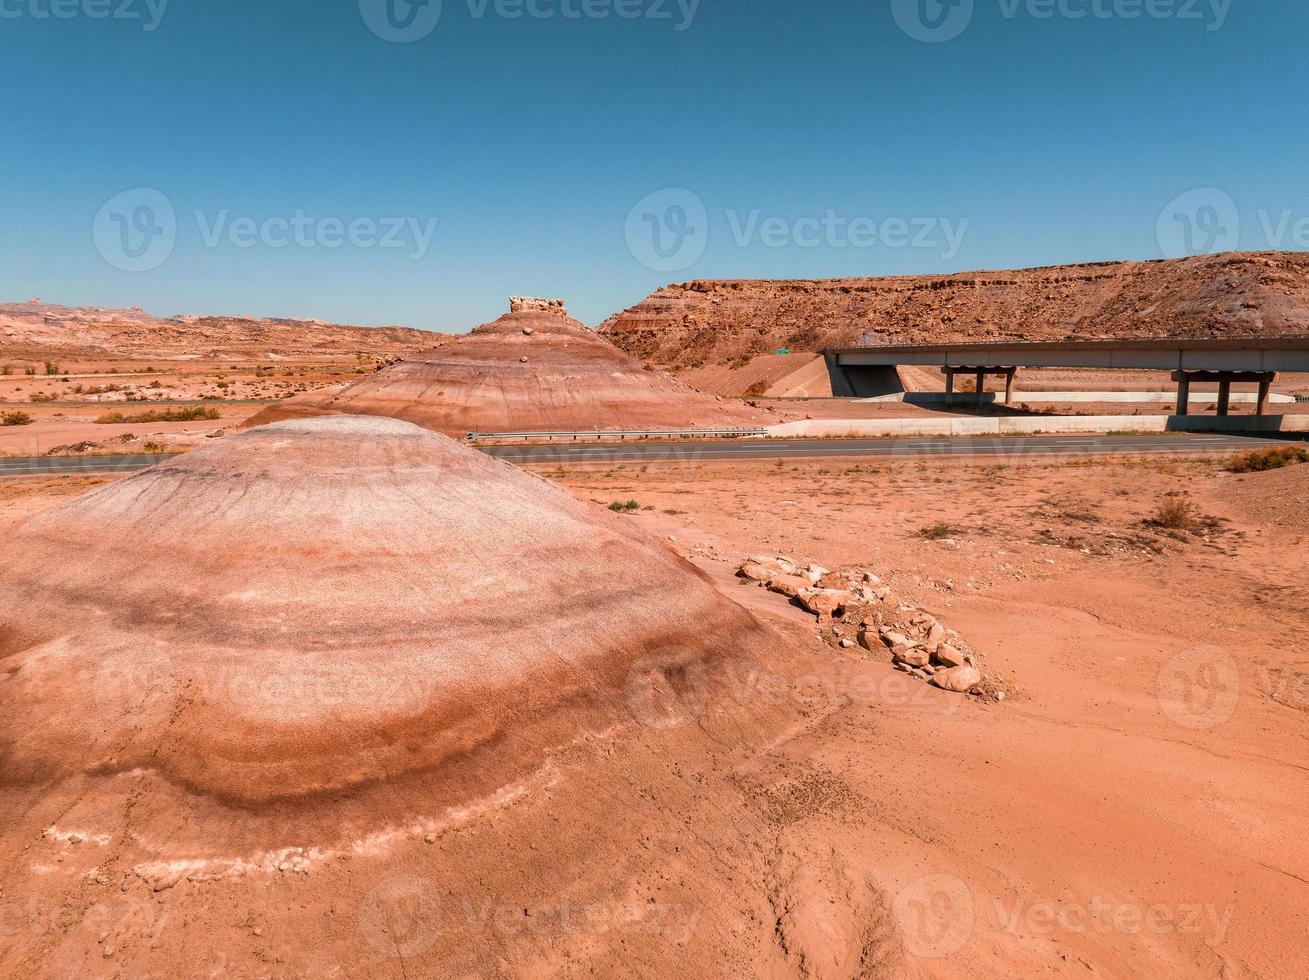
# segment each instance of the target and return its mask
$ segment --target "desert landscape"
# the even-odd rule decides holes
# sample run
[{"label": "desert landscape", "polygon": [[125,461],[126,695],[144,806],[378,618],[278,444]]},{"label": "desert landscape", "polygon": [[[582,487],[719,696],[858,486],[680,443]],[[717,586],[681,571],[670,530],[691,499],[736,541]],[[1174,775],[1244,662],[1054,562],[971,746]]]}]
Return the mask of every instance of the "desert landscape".
[{"label": "desert landscape", "polygon": [[[950,441],[875,447],[837,438],[796,458],[787,439],[758,440],[758,454],[726,459],[706,433],[811,418],[962,416],[1003,410],[838,398],[809,391],[745,398],[699,391],[632,353],[689,365],[700,341],[624,353],[612,319],[598,333],[568,316],[563,301],[513,297],[509,313],[464,335],[251,320],[163,320],[140,312],[6,306],[6,399],[41,417],[5,430],[36,430],[50,459],[108,460],[149,444],[162,460],[130,472],[51,471],[0,478],[0,815],[0,971],[12,976],[225,976],[1296,977],[1309,972],[1305,914],[1309,588],[1309,450],[1296,438],[1116,448],[1113,435],[1040,452],[1042,436],[956,453]],[[650,428],[684,433],[589,461],[522,434],[585,432],[598,441]],[[1133,390],[1164,383],[1119,372],[1053,372],[1052,390]],[[467,433],[506,434],[510,463],[478,448]],[[102,421],[106,411],[160,413],[147,421]],[[906,389],[928,389],[931,375],[905,368]],[[177,405],[204,413],[169,422]]]}]

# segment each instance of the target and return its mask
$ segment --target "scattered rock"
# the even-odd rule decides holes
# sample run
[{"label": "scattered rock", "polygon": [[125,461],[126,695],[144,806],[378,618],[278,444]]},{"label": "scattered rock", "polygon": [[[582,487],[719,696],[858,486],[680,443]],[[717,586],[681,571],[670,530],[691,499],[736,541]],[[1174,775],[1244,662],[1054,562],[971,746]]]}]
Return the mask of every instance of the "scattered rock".
[{"label": "scattered rock", "polygon": [[793,599],[803,590],[811,589],[811,584],[808,579],[800,576],[783,574],[775,576],[767,583],[770,591],[776,592]]},{"label": "scattered rock", "polygon": [[935,654],[936,661],[946,667],[952,668],[965,666],[966,662],[964,656],[957,649],[950,645],[942,642],[936,649]]},{"label": "scattered rock", "polygon": [[982,682],[982,675],[977,669],[969,666],[959,666],[937,672],[932,678],[932,683],[943,689],[958,693],[965,693]]},{"label": "scattered rock", "polygon": [[924,648],[915,646],[902,650],[893,650],[893,654],[898,661],[906,663],[915,668],[924,668],[930,665],[930,655]]}]

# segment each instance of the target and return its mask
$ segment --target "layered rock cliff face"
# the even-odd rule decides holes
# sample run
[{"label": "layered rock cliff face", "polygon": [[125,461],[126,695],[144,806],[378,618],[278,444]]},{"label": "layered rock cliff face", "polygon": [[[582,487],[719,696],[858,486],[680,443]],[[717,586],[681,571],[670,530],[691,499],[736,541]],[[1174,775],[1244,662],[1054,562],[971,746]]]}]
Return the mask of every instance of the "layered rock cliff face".
[{"label": "layered rock cliff face", "polygon": [[944,276],[774,281],[696,281],[664,287],[637,305],[610,318],[598,330],[627,353],[664,365],[697,366],[785,348],[801,351],[860,344],[867,333],[874,344],[932,343],[959,340],[1044,340],[1141,337],[1226,337],[1309,334],[1309,253],[1236,253],[1176,260],[1102,263]]}]

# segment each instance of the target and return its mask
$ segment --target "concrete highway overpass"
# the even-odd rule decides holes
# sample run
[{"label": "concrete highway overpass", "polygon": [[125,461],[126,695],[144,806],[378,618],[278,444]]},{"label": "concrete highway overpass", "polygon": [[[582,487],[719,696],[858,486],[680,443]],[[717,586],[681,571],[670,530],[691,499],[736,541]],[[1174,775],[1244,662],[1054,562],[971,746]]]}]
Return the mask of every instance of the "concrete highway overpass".
[{"label": "concrete highway overpass", "polygon": [[1219,414],[1227,414],[1232,383],[1257,383],[1260,391],[1258,414],[1265,414],[1269,389],[1279,372],[1309,373],[1309,336],[1207,340],[1098,340],[1022,343],[1015,342],[864,347],[830,349],[823,352],[832,382],[833,394],[838,397],[873,397],[903,390],[896,369],[900,366],[938,367],[945,373],[947,392],[952,392],[956,374],[976,376],[979,403],[985,375],[1000,375],[1006,377],[1006,401],[1012,400],[1016,372],[1022,368],[1044,368],[1171,371],[1179,387],[1178,415],[1187,415],[1190,384],[1205,382],[1219,383]]}]

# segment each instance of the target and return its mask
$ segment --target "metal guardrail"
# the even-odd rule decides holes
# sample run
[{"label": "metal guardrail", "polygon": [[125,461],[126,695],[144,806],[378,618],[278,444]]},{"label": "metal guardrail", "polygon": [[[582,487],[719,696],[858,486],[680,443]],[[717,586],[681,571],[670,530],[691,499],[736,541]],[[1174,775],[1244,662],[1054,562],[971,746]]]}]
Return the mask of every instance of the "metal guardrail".
[{"label": "metal guardrail", "polygon": [[468,441],[543,439],[548,441],[563,440],[576,441],[580,439],[615,439],[622,441],[629,439],[672,438],[736,438],[768,435],[768,429],[758,428],[753,429],[637,430],[606,430],[547,432],[518,432],[484,433],[471,432],[467,434]]},{"label": "metal guardrail", "polygon": [[1296,403],[1309,403],[1309,395],[1298,395],[1294,396]]}]

